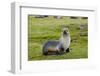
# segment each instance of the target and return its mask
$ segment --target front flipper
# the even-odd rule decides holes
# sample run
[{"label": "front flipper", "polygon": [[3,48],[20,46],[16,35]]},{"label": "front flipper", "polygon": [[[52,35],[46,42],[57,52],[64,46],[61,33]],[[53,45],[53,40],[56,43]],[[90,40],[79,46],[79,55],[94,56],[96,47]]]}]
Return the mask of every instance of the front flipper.
[{"label": "front flipper", "polygon": [[70,52],[69,49],[69,47],[66,51],[66,53]]}]

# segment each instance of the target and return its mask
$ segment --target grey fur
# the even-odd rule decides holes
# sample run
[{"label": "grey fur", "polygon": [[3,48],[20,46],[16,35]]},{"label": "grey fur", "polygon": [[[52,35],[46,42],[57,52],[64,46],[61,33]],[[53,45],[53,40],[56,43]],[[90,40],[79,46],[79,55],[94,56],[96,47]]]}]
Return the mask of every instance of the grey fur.
[{"label": "grey fur", "polygon": [[70,39],[70,35],[68,29],[66,29],[64,28],[60,39],[58,40],[50,40],[46,42],[43,46],[43,50],[41,51],[43,51],[43,55],[53,55],[51,54],[55,55],[58,55],[66,53],[64,52],[69,52]]},{"label": "grey fur", "polygon": [[[60,42],[59,43],[59,39],[58,41],[56,40],[54,41],[48,41],[44,44],[43,49],[43,55],[52,54],[61,54],[64,50]],[[54,47],[55,49],[56,50],[51,53],[48,52],[48,48],[50,47]]]}]

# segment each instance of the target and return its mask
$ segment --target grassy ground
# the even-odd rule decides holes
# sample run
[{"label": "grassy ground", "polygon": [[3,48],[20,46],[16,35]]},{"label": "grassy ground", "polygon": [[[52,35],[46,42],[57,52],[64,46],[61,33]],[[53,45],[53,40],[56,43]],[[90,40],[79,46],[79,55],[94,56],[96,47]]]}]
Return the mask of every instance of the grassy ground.
[{"label": "grassy ground", "polygon": [[[88,21],[87,19],[83,19],[80,17],[79,17],[76,19],[72,19],[69,17],[64,17],[61,19],[57,19],[52,16],[51,16],[44,18],[36,18],[33,16],[28,16],[28,59],[29,61],[34,60],[47,60],[62,59],[72,59],[87,58],[88,56],[88,49],[87,51],[88,47],[87,48],[88,44],[88,40],[87,39],[88,37],[87,28],[88,30],[87,25],[87,21]],[[61,28],[64,26],[68,26],[70,33],[71,37],[71,41],[70,50],[72,52],[66,53],[63,55],[52,55],[46,56],[42,55],[42,47],[44,43],[48,40],[58,40],[60,38],[61,32]],[[82,24],[82,28],[81,26]]]}]

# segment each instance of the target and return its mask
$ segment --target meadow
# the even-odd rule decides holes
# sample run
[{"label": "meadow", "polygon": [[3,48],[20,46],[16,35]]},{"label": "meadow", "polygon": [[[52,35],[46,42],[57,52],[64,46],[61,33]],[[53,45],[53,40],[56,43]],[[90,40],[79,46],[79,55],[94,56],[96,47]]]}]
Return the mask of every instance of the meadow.
[{"label": "meadow", "polygon": [[[62,16],[62,18],[58,19],[53,16],[50,16],[42,18],[37,18],[33,15],[29,15],[28,18],[28,59],[29,61],[36,60],[49,60],[66,59],[73,59],[88,58],[88,18],[84,17],[78,17],[74,18],[69,16],[70,17],[66,16]],[[71,38],[70,51],[69,53],[66,53],[62,55],[50,55],[44,56],[42,53],[42,48],[44,43],[49,40],[59,40],[59,39],[61,36],[61,29],[64,25],[65,28],[65,26],[69,28]]]}]

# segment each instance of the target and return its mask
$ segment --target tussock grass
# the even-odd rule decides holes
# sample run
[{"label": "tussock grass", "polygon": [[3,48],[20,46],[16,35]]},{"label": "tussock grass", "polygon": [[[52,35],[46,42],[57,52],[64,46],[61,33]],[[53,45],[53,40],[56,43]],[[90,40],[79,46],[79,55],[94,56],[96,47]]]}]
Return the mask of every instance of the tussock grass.
[{"label": "tussock grass", "polygon": [[[86,26],[88,22],[87,23],[87,19],[83,19],[83,17],[81,18],[82,17],[77,17],[77,19],[72,19],[69,17],[62,17],[61,19],[57,19],[52,16],[51,16],[44,18],[36,18],[32,16],[28,16],[28,59],[29,61],[34,60],[48,60],[63,59],[74,59],[87,58],[88,56],[88,49],[87,51],[88,47],[87,48],[88,44],[88,39],[87,41],[88,35],[88,31],[87,33],[88,25],[86,28],[80,29],[76,29],[81,25],[82,25]],[[71,39],[70,52],[71,50],[71,52],[63,54],[64,55],[52,55],[46,56],[42,55],[42,48],[44,43],[48,40],[58,40],[60,38],[61,32],[61,28],[67,26],[69,29],[72,41]]]}]

